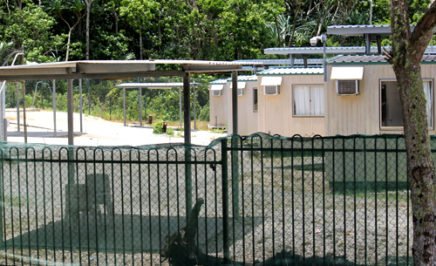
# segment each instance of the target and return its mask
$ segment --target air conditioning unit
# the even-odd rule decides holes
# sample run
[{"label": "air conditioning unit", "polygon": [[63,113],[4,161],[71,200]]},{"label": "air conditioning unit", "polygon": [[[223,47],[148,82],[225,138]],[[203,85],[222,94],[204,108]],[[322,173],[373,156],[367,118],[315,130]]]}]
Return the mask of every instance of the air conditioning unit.
[{"label": "air conditioning unit", "polygon": [[237,93],[238,96],[240,96],[244,95],[244,89],[242,88],[238,88]]},{"label": "air conditioning unit", "polygon": [[222,90],[212,90],[212,96],[222,96]]},{"label": "air conditioning unit", "polygon": [[337,80],[336,83],[336,90],[337,94],[342,96],[351,95],[358,95],[359,93],[359,80]]},{"label": "air conditioning unit", "polygon": [[264,86],[264,94],[267,95],[278,95],[280,92],[280,86],[278,85],[268,85]]}]

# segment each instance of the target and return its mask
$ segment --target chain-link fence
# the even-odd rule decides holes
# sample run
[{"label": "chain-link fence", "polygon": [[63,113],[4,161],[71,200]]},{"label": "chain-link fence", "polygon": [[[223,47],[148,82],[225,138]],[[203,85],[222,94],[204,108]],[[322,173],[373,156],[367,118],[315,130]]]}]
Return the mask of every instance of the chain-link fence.
[{"label": "chain-link fence", "polygon": [[208,146],[160,145],[137,147],[72,147],[4,144],[1,148],[0,183],[1,187],[0,230],[1,241],[0,263],[9,264],[27,263],[48,265],[57,263],[95,265],[154,265],[163,262],[162,254],[172,236],[185,227],[190,208],[200,198],[204,200],[198,219],[196,240],[197,252],[246,264],[262,262],[267,265],[296,264],[411,264],[412,231],[410,197],[407,186],[404,139],[400,136],[349,137],[303,138],[299,136],[287,138],[258,134],[247,137],[234,136],[217,140]]}]

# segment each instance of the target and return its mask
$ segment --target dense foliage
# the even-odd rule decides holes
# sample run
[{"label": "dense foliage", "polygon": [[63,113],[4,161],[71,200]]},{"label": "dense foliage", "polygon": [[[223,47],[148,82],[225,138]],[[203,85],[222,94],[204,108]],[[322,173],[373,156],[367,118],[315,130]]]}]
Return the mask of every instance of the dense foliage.
[{"label": "dense foliage", "polygon": [[[352,24],[385,23],[389,22],[389,0],[193,0],[1,0],[0,5],[0,63],[11,63],[13,57],[7,56],[11,51],[23,50],[27,61],[41,62],[86,59],[89,51],[89,59],[143,59],[156,58],[224,60],[263,58],[263,48],[286,46],[308,46],[310,37],[323,33],[329,24]],[[103,113],[119,119],[120,104],[119,90],[114,89],[114,83],[95,81],[90,83],[90,96],[86,95],[84,106],[90,106],[91,113]],[[147,91],[144,97],[149,113],[173,120],[178,120],[178,91]],[[198,106],[197,113],[207,120],[207,87],[201,86],[194,101]],[[416,21],[428,5],[429,1],[411,0],[411,16],[412,22]],[[137,91],[128,92],[130,119],[135,117]],[[329,44],[349,42],[362,44],[363,40],[353,39],[329,38]],[[46,97],[46,101],[40,100],[32,101],[44,107],[52,106]],[[35,86],[28,83],[27,90],[28,97],[34,94]],[[66,87],[60,83],[59,90],[62,96]],[[199,81],[209,81],[210,77],[199,77]],[[35,95],[36,99],[44,99]],[[15,105],[10,100],[9,105]]]}]

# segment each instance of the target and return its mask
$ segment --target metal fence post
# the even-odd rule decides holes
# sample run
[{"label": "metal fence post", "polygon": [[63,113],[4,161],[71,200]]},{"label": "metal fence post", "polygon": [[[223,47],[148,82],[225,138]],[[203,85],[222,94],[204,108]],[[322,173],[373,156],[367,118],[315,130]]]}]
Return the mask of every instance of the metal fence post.
[{"label": "metal fence post", "polygon": [[228,153],[227,144],[227,139],[223,138],[221,142],[222,162],[222,197],[223,203],[222,201],[223,211],[223,248],[224,258],[226,263],[230,262],[229,241],[229,211],[228,196],[229,198],[228,191],[228,160],[227,151]]},{"label": "metal fence post", "polygon": [[4,224],[5,219],[4,214],[4,207],[5,202],[4,193],[4,178],[3,165],[5,156],[4,155],[4,151],[2,148],[0,151],[0,187],[1,185],[0,192],[0,240],[0,247],[4,247],[3,246],[5,242],[5,236],[3,232],[4,228],[3,226],[5,223]]},{"label": "metal fence post", "polygon": [[186,212],[186,221],[188,224],[190,212],[192,207],[192,178],[191,155],[191,137],[190,114],[190,78],[189,73],[185,72],[183,76],[183,86],[184,120],[184,133],[185,155],[185,186],[186,192],[185,196]]},{"label": "metal fence post", "polygon": [[240,217],[239,212],[239,164],[238,149],[237,151],[238,145],[238,135],[232,135],[231,145],[232,149],[231,155],[231,159],[232,167],[231,165],[232,173],[232,207],[233,217],[237,219],[241,218]]}]

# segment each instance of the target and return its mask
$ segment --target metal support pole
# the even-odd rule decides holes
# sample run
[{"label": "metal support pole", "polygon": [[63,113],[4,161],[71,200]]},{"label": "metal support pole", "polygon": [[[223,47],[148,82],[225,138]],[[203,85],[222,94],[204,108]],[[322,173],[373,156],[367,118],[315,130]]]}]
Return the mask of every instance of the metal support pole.
[{"label": "metal support pole", "polygon": [[190,151],[191,138],[190,115],[190,84],[189,73],[185,73],[183,77],[183,97],[184,103],[183,101],[184,107],[184,132],[185,154],[185,177],[186,203],[186,214],[187,222],[189,221],[189,217],[192,206],[192,187],[191,164],[191,156]]},{"label": "metal support pole", "polygon": [[189,75],[190,74],[186,73],[183,77],[183,96],[184,122],[184,138],[185,144],[191,144],[191,137],[190,116],[190,88]]},{"label": "metal support pole", "polygon": [[127,89],[123,88],[123,116],[124,126],[126,126],[126,90]]},{"label": "metal support pole", "polygon": [[142,88],[138,88],[138,116],[140,127],[142,127],[143,126],[142,119],[143,104],[142,93]]},{"label": "metal support pole", "polygon": [[225,138],[221,140],[222,160],[222,195],[223,227],[223,253],[226,264],[230,262],[230,253],[229,232],[229,208],[228,177],[228,170],[227,165],[228,167],[227,146],[227,139]]},{"label": "metal support pole", "polygon": [[7,120],[5,119],[6,105],[6,101],[5,99],[6,95],[7,83],[6,81],[2,81],[4,82],[0,83],[1,95],[0,94],[1,100],[1,106],[0,110],[1,114],[0,113],[1,129],[1,141],[6,141],[7,139]]},{"label": "metal support pole", "polygon": [[16,82],[15,99],[16,97],[16,112],[17,128],[17,132],[20,132],[20,100],[21,100],[19,96],[19,91],[20,83],[18,82]]},{"label": "metal support pole", "polygon": [[79,79],[79,94],[80,96],[79,101],[79,105],[80,113],[79,111],[80,117],[80,133],[83,133],[83,103],[82,86],[82,79]]},{"label": "metal support pole", "polygon": [[197,93],[195,87],[193,87],[193,92],[194,98],[193,96],[194,101],[193,104],[193,108],[194,124],[194,130],[197,130],[197,114],[196,109],[197,97]]},{"label": "metal support pole", "polygon": [[183,118],[182,103],[182,89],[179,89],[179,126],[180,130],[182,128]]},{"label": "metal support pole", "polygon": [[22,86],[23,86],[22,91],[23,89],[23,120],[24,138],[24,143],[26,143],[27,145],[28,140],[27,123],[26,106],[25,98],[26,92],[26,83],[27,82],[23,81]]},{"label": "metal support pole", "polygon": [[238,134],[238,106],[237,102],[238,98],[237,94],[238,86],[237,88],[238,73],[236,72],[232,72],[232,134]]},{"label": "metal support pole", "polygon": [[58,135],[57,134],[57,129],[56,112],[57,104],[56,87],[56,80],[53,80],[52,83],[52,102],[53,116],[53,120],[54,136]]},{"label": "metal support pole", "polygon": [[326,53],[326,42],[327,37],[324,33],[321,37],[321,38],[323,45],[323,64],[324,72],[323,70],[324,74],[324,82],[327,82],[327,70]]},{"label": "metal support pole", "polygon": [[88,115],[90,114],[91,104],[90,86],[90,80],[88,79],[86,79],[88,99]]},{"label": "metal support pole", "polygon": [[232,134],[233,134],[231,142],[232,148],[231,160],[232,164],[231,166],[232,172],[232,193],[233,205],[232,203],[233,211],[233,217],[239,218],[239,162],[238,153],[236,149],[238,145],[238,101],[237,103],[238,98],[237,94],[238,86],[238,74],[236,71],[232,73]]},{"label": "metal support pole", "polygon": [[68,145],[74,145],[74,138],[73,109],[74,105],[73,104],[73,80],[69,79],[68,78],[67,85],[67,105],[68,133]]},{"label": "metal support pole", "polygon": [[371,53],[371,42],[370,35],[368,34],[366,34],[364,35],[365,39],[365,54],[367,55]]}]

